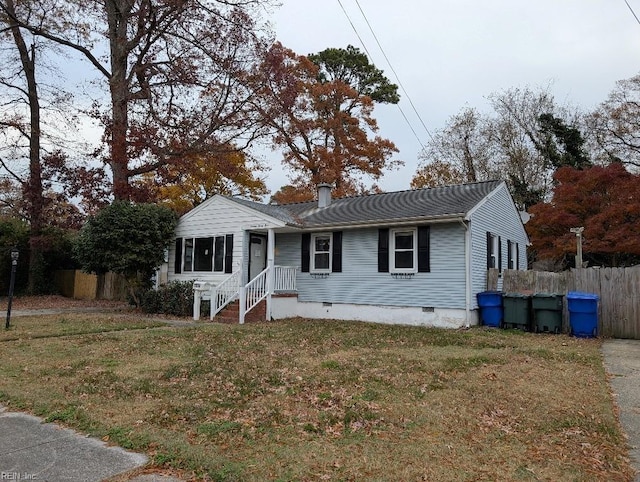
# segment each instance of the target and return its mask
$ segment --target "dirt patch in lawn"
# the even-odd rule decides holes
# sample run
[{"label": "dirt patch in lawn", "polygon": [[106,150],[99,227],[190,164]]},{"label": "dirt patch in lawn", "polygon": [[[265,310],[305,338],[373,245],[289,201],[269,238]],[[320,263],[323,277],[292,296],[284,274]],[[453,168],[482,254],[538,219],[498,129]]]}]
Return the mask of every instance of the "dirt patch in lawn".
[{"label": "dirt patch in lawn", "polygon": [[4,374],[0,381],[0,401],[14,408],[27,410],[129,448],[147,452],[158,469],[176,470],[195,480],[589,480],[626,481],[632,478],[625,440],[618,423],[602,363],[599,340],[580,340],[561,335],[540,335],[480,328],[458,331],[328,321],[288,320],[257,325],[202,325],[179,329],[169,327],[81,334],[3,342]]}]

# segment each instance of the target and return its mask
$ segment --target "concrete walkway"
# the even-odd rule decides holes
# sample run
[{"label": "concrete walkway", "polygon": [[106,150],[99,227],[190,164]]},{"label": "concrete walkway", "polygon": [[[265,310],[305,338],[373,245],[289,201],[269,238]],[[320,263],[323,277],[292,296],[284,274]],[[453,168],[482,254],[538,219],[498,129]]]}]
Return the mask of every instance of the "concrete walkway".
[{"label": "concrete walkway", "polygon": [[605,368],[610,377],[610,382],[619,410],[619,416],[622,427],[628,436],[628,444],[630,448],[631,461],[637,472],[635,482],[640,482],[640,431],[640,340],[627,340],[613,339],[604,341],[602,349]]},{"label": "concrete walkway", "polygon": [[[107,309],[99,307],[73,307],[71,308],[53,308],[31,309],[12,309],[11,313],[11,317],[35,316],[71,313],[118,313],[123,310],[117,309]],[[4,320],[7,312],[5,308],[3,311],[0,311],[0,318]]]},{"label": "concrete walkway", "polygon": [[[40,418],[23,413],[11,412],[0,406],[0,480],[52,482],[100,482],[106,479],[133,482],[181,482],[181,480],[168,476],[149,474],[127,477],[126,473],[142,467],[148,463],[148,458],[144,455],[126,451],[118,447],[108,446],[103,442],[83,435],[52,423],[46,423]],[[12,310],[12,317],[48,315],[66,313],[111,311],[103,308],[68,308],[64,309]],[[192,326],[196,324],[189,320],[153,319],[174,326]],[[6,316],[6,311],[0,313],[3,320]]]},{"label": "concrete walkway", "polygon": [[[58,308],[19,310],[12,310],[11,319],[15,318],[30,316],[39,316],[63,314],[68,313],[112,313],[118,316],[132,316],[133,313],[119,310],[110,310],[98,307],[90,307],[88,308]],[[173,318],[166,316],[157,316],[145,314],[135,314],[146,321],[163,323],[169,326],[178,327],[187,327],[200,326],[207,323],[208,319],[200,321],[195,321],[190,318]],[[4,321],[6,318],[6,310],[0,312],[0,320]]]},{"label": "concrete walkway", "polygon": [[145,465],[148,460],[146,456],[129,452],[117,447],[109,447],[99,440],[82,436],[71,430],[49,423],[43,423],[42,419],[21,413],[3,411],[0,415],[0,480],[30,480],[58,482],[69,481],[98,481]]},{"label": "concrete walkway", "polygon": [[180,482],[179,479],[153,474],[147,474],[129,478],[124,474],[147,464],[148,459],[145,455],[126,451],[118,447],[108,446],[100,440],[88,437],[52,423],[44,423],[42,419],[23,413],[9,412],[0,406],[0,480],[52,482],[98,482],[115,477],[119,480],[126,480],[130,482]]}]

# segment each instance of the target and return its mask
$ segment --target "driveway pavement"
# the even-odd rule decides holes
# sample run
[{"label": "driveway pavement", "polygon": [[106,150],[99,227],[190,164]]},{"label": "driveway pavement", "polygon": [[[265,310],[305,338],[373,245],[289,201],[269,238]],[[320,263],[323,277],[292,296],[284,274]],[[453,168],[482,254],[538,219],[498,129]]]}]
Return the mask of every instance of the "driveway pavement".
[{"label": "driveway pavement", "polygon": [[[621,424],[628,437],[628,442],[630,449],[630,456],[636,471],[640,471],[640,340],[631,340],[613,339],[604,341],[602,349],[605,368],[610,377],[610,384],[619,408],[619,415]],[[635,477],[635,482],[640,482],[640,473]]]}]

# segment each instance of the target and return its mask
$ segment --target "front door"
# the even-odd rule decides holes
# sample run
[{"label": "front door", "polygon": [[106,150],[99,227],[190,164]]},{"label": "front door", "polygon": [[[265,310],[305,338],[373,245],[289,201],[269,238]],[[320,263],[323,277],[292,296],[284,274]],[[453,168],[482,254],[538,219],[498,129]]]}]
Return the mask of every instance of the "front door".
[{"label": "front door", "polygon": [[250,234],[249,257],[249,281],[253,279],[262,271],[266,268],[267,262],[267,236],[255,234]]}]

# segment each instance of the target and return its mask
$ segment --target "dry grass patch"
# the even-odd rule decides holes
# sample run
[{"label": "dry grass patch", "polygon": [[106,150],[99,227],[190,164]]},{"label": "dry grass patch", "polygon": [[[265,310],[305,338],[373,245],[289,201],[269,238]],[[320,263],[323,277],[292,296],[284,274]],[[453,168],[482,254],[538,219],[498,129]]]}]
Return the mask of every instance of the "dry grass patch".
[{"label": "dry grass patch", "polygon": [[292,320],[274,323],[240,326],[219,325],[112,332],[3,342],[7,375],[0,382],[0,398],[4,403],[49,417],[131,448],[148,452],[158,466],[183,470],[201,480],[630,480],[632,473],[604,373],[598,341],[482,329],[454,331],[343,322]]},{"label": "dry grass patch", "polygon": [[4,329],[0,331],[0,342],[13,341],[29,339],[76,335],[133,329],[139,329],[162,326],[162,323],[144,320],[137,316],[129,315],[82,314],[67,313],[56,315],[34,316],[22,316],[12,318],[9,330]]}]

